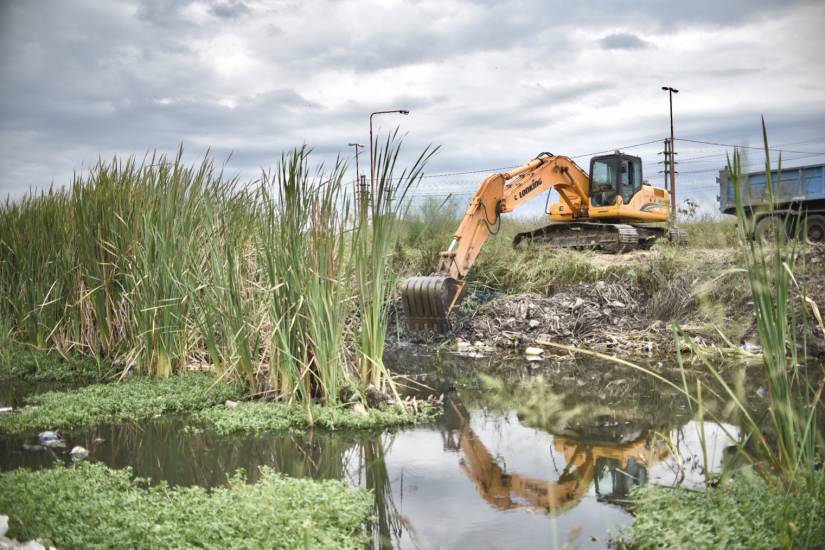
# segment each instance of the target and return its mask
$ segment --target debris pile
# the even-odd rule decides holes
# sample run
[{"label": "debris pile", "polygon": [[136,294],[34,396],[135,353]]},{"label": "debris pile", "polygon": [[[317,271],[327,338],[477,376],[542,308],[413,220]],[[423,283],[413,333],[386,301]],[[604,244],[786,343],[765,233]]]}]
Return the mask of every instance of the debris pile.
[{"label": "debris pile", "polygon": [[480,342],[500,348],[513,348],[544,341],[576,346],[585,346],[589,349],[632,353],[650,352],[659,347],[660,336],[669,333],[663,323],[651,324],[646,312],[646,298],[629,284],[600,281],[595,284],[576,284],[561,289],[549,296],[534,294],[522,294],[494,299],[486,303],[476,311],[459,316],[455,335],[463,341]]}]

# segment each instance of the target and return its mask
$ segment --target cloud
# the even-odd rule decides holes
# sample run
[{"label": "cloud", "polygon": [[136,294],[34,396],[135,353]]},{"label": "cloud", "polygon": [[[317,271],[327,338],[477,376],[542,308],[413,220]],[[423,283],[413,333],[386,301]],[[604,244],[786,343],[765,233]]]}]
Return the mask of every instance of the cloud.
[{"label": "cloud", "polygon": [[618,32],[606,36],[597,41],[602,48],[610,50],[625,50],[642,49],[650,47],[651,44],[632,33],[624,32]]},{"label": "cloud", "polygon": [[[608,11],[596,0],[569,3],[526,0],[518,4],[497,1],[425,0],[370,3],[355,1],[243,0],[133,0],[114,3],[92,0],[54,1],[47,10],[32,2],[0,3],[0,197],[69,182],[73,173],[112,155],[174,150],[181,141],[193,158],[210,148],[220,161],[233,152],[229,169],[252,179],[284,150],[307,143],[314,149],[318,161],[331,162],[338,154],[350,156],[349,142],[367,143],[368,115],[375,110],[408,108],[410,117],[378,116],[375,126],[383,132],[400,124],[410,157],[432,142],[443,147],[429,169],[435,173],[472,170],[519,164],[545,149],[562,154],[582,154],[660,138],[668,131],[667,98],[659,87],[668,83],[682,91],[675,99],[677,132],[714,141],[758,141],[758,114],[766,113],[777,143],[820,137],[825,117],[825,61],[815,48],[825,16],[825,5],[814,2],[779,3],[759,0],[675,4],[662,11],[660,0],[625,1]],[[721,162],[714,158],[690,166],[710,172],[690,175],[699,185]],[[474,185],[475,177],[430,179],[441,186]],[[655,166],[658,145],[637,150]],[[564,9],[565,21],[541,17]],[[644,39],[631,31],[618,29],[644,29]]]}]

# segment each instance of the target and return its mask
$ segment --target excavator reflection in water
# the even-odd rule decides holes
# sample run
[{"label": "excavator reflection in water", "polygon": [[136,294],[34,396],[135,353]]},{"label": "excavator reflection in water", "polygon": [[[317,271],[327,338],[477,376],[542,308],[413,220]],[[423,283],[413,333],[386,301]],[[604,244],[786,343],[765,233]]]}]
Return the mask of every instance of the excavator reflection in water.
[{"label": "excavator reflection in water", "polygon": [[670,456],[668,446],[652,444],[650,435],[642,435],[630,442],[587,442],[557,435],[553,437],[553,450],[563,455],[566,463],[557,480],[553,482],[507,472],[490,452],[470,426],[469,415],[461,404],[451,400],[450,404],[458,419],[458,428],[447,433],[445,444],[448,449],[462,452],[461,466],[483,499],[497,509],[505,510],[521,508],[555,514],[574,508],[593,482],[598,500],[612,501],[626,497],[633,486],[646,483],[649,468]]}]

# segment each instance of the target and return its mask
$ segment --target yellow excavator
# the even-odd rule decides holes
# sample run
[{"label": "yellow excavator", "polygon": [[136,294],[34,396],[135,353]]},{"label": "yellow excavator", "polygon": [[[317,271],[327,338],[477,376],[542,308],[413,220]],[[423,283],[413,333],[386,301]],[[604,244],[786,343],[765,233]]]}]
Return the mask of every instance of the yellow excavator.
[{"label": "yellow excavator", "polygon": [[402,291],[403,305],[409,327],[415,330],[448,330],[448,315],[464,296],[466,277],[488,237],[498,231],[501,214],[511,212],[534,197],[554,189],[561,199],[545,209],[552,224],[536,230],[515,235],[514,246],[530,241],[556,248],[592,249],[615,253],[650,247],[657,239],[665,238],[678,244],[687,244],[687,232],[665,224],[670,216],[670,196],[667,190],[650,186],[642,179],[642,162],[640,158],[616,151],[612,154],[592,157],[589,175],[569,157],[541,153],[534,160],[510,172],[494,174],[485,179],[476,193],[447,250],[441,252],[437,269],[432,275],[411,277],[405,281]]}]

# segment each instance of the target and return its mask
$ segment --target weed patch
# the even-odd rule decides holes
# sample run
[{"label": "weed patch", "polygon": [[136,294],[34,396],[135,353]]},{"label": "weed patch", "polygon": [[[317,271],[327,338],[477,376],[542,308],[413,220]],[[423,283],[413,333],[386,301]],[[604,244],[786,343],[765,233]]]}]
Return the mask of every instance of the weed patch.
[{"label": "weed patch", "polygon": [[215,377],[205,374],[193,373],[159,381],[137,379],[121,383],[97,384],[71,391],[54,391],[32,396],[24,409],[17,413],[0,415],[0,434],[26,433],[46,429],[74,430],[105,422],[123,422],[144,420],[162,414],[190,412],[232,399],[238,398],[242,392],[239,386],[215,381]]},{"label": "weed patch", "polygon": [[765,548],[819,548],[825,538],[825,475],[820,471],[803,489],[789,492],[770,485],[765,481],[753,475],[740,477],[725,486],[701,492],[652,486],[634,489],[632,495],[635,505],[636,521],[621,532],[620,546],[636,548],[717,548],[740,549]]},{"label": "weed patch", "polygon": [[170,487],[164,484],[149,486],[145,480],[132,479],[130,470],[113,470],[101,464],[80,463],[71,467],[59,466],[38,471],[18,470],[0,476],[0,512],[10,515],[10,535],[20,540],[44,538],[61,548],[353,548],[362,548],[366,540],[360,526],[369,518],[372,508],[372,498],[367,491],[349,488],[344,481],[320,481],[287,478],[262,468],[261,480],[248,485],[240,472],[230,480],[227,487],[214,489]]},{"label": "weed patch", "polygon": [[414,424],[432,419],[436,410],[425,405],[418,414],[411,413],[396,407],[389,407],[383,410],[372,408],[365,413],[358,413],[349,408],[336,408],[328,406],[313,405],[309,409],[284,403],[244,402],[233,409],[217,406],[197,411],[193,416],[193,420],[204,424],[220,434],[292,431],[302,431],[310,427],[328,430],[367,430]]}]

